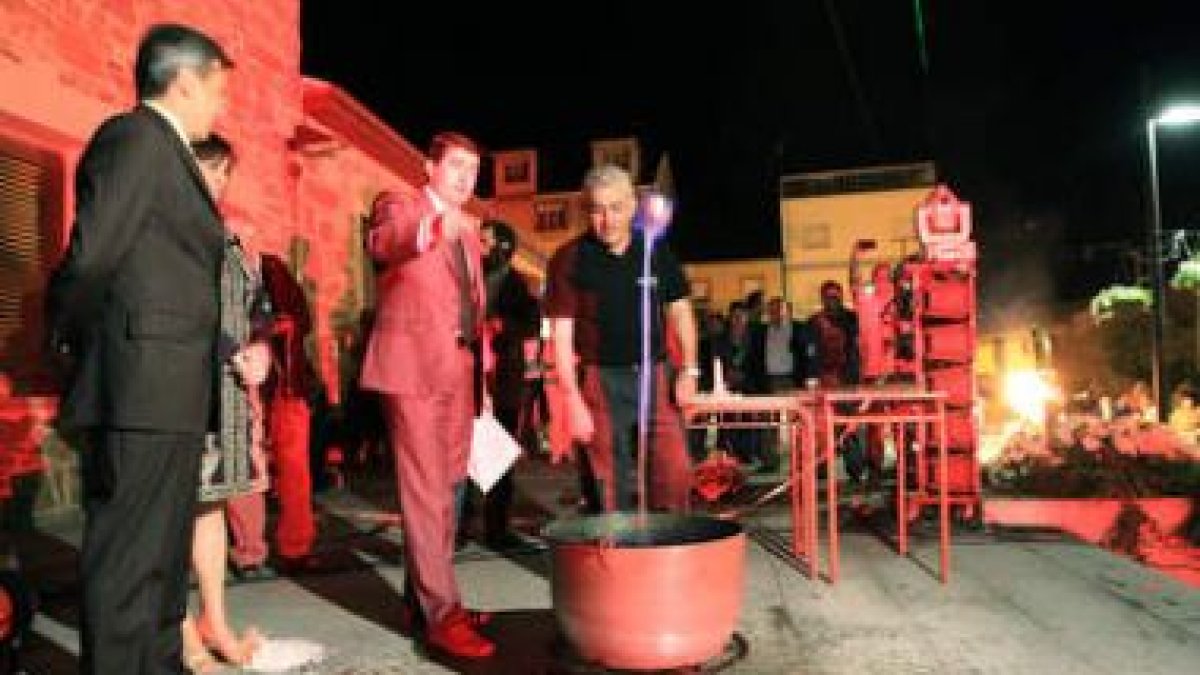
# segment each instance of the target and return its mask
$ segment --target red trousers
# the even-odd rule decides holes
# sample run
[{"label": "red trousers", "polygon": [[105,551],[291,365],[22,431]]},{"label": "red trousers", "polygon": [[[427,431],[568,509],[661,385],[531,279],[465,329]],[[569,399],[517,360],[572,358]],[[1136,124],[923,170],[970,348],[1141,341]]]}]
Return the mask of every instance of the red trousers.
[{"label": "red trousers", "polygon": [[241,568],[264,564],[269,554],[265,536],[266,516],[265,494],[260,491],[254,491],[229,498],[226,502],[226,517],[232,541],[229,554],[233,563]]},{"label": "red trousers", "polygon": [[[595,494],[588,497],[593,509],[630,511],[638,506],[637,430],[639,385],[637,372],[631,367],[604,367],[589,365],[583,367],[582,396],[593,417],[594,438],[586,447],[586,466],[580,468],[591,472]],[[665,367],[660,364],[655,367],[653,406],[649,413],[649,446],[646,481],[648,506],[656,510],[685,511],[690,503],[691,472],[680,412],[672,401]]]},{"label": "red trousers", "polygon": [[316,535],[312,504],[312,487],[310,471],[309,433],[311,415],[307,404],[303,399],[291,397],[276,397],[270,404],[268,437],[275,463],[275,485],[279,501],[279,516],[275,531],[277,551],[281,557],[290,558],[303,556],[310,553]]},{"label": "red trousers", "polygon": [[412,590],[428,623],[432,625],[444,621],[462,602],[453,567],[454,542],[456,530],[455,486],[465,479],[475,405],[475,394],[472,384],[473,366],[470,353],[464,350],[461,381],[441,387],[432,396],[383,394],[381,398],[394,453],[404,541],[404,554],[408,588]]}]

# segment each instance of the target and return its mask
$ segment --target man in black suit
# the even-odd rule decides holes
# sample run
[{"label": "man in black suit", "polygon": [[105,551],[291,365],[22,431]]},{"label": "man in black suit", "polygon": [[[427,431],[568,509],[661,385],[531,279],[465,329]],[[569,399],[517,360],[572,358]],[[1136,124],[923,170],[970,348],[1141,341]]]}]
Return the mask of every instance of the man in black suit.
[{"label": "man in black suit", "polygon": [[82,584],[81,665],[85,674],[183,673],[179,627],[186,610],[188,563],[202,447],[218,416],[215,363],[227,345],[219,337],[218,281],[226,234],[190,149],[190,141],[206,139],[225,103],[227,71],[232,64],[217,42],[185,25],[152,26],[139,45],[134,75],[141,105],[104,122],[87,145],[76,173],[76,216],[68,250],[46,290],[51,346],[71,366],[60,408],[60,424],[87,432],[89,443],[82,454],[86,519],[81,559]]},{"label": "man in black suit", "polygon": [[[538,303],[530,291],[528,283],[514,267],[512,261],[518,245],[516,234],[512,227],[501,221],[492,220],[482,223],[480,230],[487,296],[486,308],[494,365],[486,380],[496,419],[516,439],[525,440],[521,425],[522,411],[527,411],[534,402],[529,399],[534,393],[527,380],[526,343],[539,338],[540,318]],[[511,529],[510,513],[515,494],[514,469],[510,468],[498,481],[484,500],[485,542],[491,549],[508,551],[537,546],[536,542],[526,540]],[[471,507],[469,499],[464,504],[460,528],[465,528],[470,518]]]}]

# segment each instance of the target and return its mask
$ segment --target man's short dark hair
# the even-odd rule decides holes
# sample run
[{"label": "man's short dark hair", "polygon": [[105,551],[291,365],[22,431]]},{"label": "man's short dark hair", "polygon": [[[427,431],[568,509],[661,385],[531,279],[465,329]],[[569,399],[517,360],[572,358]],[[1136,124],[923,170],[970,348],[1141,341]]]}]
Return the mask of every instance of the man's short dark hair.
[{"label": "man's short dark hair", "polygon": [[430,143],[428,155],[432,161],[439,162],[450,149],[456,147],[461,148],[479,157],[483,156],[483,151],[479,144],[462,133],[451,131],[445,131],[435,134]]},{"label": "man's short dark hair", "polygon": [[216,41],[196,29],[178,24],[156,24],[148,30],[139,44],[135,67],[135,80],[138,98],[142,100],[158,98],[164,94],[184,66],[205,70],[215,63],[225,68],[232,67],[233,62]]},{"label": "man's short dark hair", "polygon": [[213,133],[203,140],[192,142],[192,149],[198,161],[206,161],[222,159],[228,159],[232,160],[234,157],[234,152],[230,143],[220,135]]},{"label": "man's short dark hair", "polygon": [[503,253],[505,259],[511,259],[517,248],[517,236],[514,228],[502,221],[496,220],[488,220],[483,223],[481,229],[490,229],[493,231],[497,246]]}]

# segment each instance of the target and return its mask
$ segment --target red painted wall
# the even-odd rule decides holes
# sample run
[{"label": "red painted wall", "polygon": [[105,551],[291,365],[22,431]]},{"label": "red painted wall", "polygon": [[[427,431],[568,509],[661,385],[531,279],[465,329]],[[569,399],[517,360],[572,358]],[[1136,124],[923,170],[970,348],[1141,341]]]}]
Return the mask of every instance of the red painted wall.
[{"label": "red painted wall", "polygon": [[[243,239],[258,249],[287,256],[295,240],[307,240],[309,251],[303,275],[312,282],[316,338],[311,346],[330,397],[336,402],[340,389],[334,312],[355,314],[364,302],[359,220],[380,187],[420,184],[422,154],[334,85],[304,79],[300,71],[300,0],[4,0],[0,2],[0,151],[35,155],[54,167],[59,177],[46,196],[53,206],[43,218],[46,253],[42,265],[47,273],[61,251],[73,214],[71,179],[83,145],[102,119],[134,104],[132,64],[139,38],[152,23],[168,21],[193,25],[218,39],[235,62],[229,110],[217,129],[232,141],[240,158],[226,203]],[[53,411],[53,399],[14,392],[0,371],[0,419],[34,417],[38,420],[24,442],[35,443]],[[0,474],[4,459],[21,440],[0,438]],[[31,332],[39,317],[29,314]]]}]

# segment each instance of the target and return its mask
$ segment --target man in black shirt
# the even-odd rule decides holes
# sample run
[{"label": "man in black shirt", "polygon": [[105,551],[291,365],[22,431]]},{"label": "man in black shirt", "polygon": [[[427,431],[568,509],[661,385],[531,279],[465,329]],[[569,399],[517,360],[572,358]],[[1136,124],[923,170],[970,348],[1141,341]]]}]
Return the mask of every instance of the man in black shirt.
[{"label": "man in black shirt", "polygon": [[[641,282],[645,240],[631,228],[638,200],[629,173],[608,164],[591,170],[584,179],[583,194],[592,229],[561,247],[549,262],[544,314],[552,320],[555,361],[564,392],[572,438],[587,448],[580,464],[594,490],[586,496],[593,511],[631,510],[636,504],[635,467],[641,333]],[[666,246],[660,244],[651,252],[652,302],[650,337],[653,372],[649,427],[648,487],[647,504],[658,509],[683,509],[689,501],[690,473],[681,419],[670,399],[666,362],[667,328],[676,340],[682,366],[674,384],[675,400],[682,403],[694,395],[698,376],[695,317],[688,298],[689,288],[680,263]]]}]

